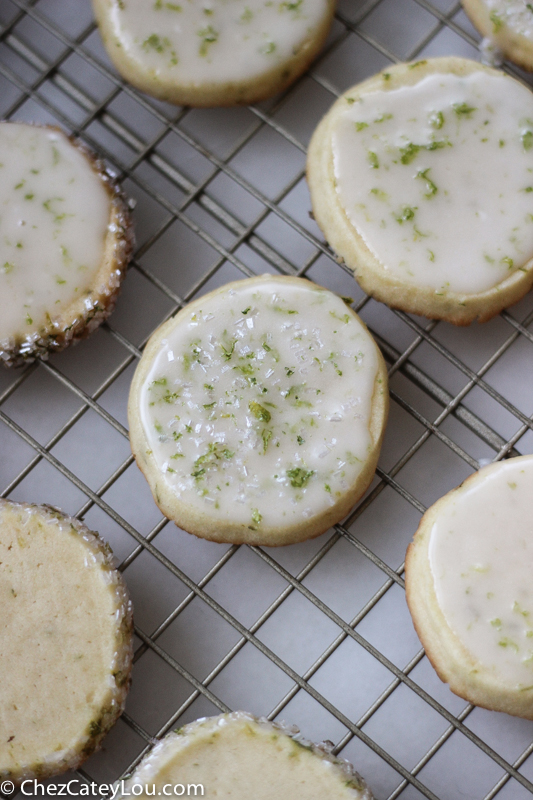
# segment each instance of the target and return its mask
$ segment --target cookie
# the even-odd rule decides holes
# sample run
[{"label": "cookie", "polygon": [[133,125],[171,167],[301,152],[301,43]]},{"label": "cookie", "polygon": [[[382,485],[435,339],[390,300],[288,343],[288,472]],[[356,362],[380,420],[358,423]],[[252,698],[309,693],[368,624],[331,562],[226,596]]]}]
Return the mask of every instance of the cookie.
[{"label": "cookie", "polygon": [[[215,796],[221,800],[277,800],[284,797],[293,800],[323,800],[328,797],[337,800],[372,800],[372,796],[366,784],[349,763],[333,757],[325,746],[317,746],[300,738],[293,728],[256,718],[245,712],[235,712],[215,717],[200,719],[166,736],[146,755],[130,778],[124,782],[124,796],[149,796],[150,792],[163,792],[164,785],[176,787],[175,794],[196,785],[198,795]],[[145,795],[141,787],[149,789]]]},{"label": "cookie", "polygon": [[462,325],[489,319],[504,308],[520,299],[533,284],[533,95],[525,86],[500,72],[461,58],[441,58],[394,66],[346,92],[322,120],[312,138],[308,159],[308,178],[315,218],[334,251],[354,272],[364,291],[394,308]]},{"label": "cookie", "polygon": [[417,632],[436,671],[454,693],[474,704],[533,720],[533,590],[531,580],[533,565],[533,524],[531,516],[531,495],[533,488],[533,456],[522,456],[487,466],[435,503],[424,515],[407,553],[406,568],[407,600]]},{"label": "cookie", "polygon": [[111,552],[98,536],[78,521],[52,508],[0,500],[0,676],[0,777],[18,784],[27,779],[41,779],[78,767],[94,751],[122,711],[129,686],[132,657],[132,609],[123,580],[114,568]]},{"label": "cookie", "polygon": [[106,49],[116,68],[124,78],[138,88],[157,98],[181,105],[200,106],[225,106],[255,103],[283,90],[305,71],[323,45],[331,25],[336,0],[292,0],[271,2],[266,0],[213,0],[168,2],[164,0],[93,0],[93,8]]},{"label": "cookie", "polygon": [[533,13],[531,5],[523,0],[462,0],[462,4],[466,13],[480,33],[508,59],[529,71],[533,71]]},{"label": "cookie", "polygon": [[0,359],[6,366],[17,366],[60,350],[95,330],[113,310],[132,250],[132,230],[126,205],[117,186],[101,162],[94,158],[80,142],[71,140],[57,128],[5,122],[0,125]]},{"label": "cookie", "polygon": [[152,334],[132,381],[128,410],[132,450],[162,512],[185,530],[213,541],[277,545],[301,541],[318,535],[343,518],[366,490],[374,474],[388,410],[387,376],[382,356],[363,323],[340,297],[303,279],[267,275],[231,283],[194,301]]}]

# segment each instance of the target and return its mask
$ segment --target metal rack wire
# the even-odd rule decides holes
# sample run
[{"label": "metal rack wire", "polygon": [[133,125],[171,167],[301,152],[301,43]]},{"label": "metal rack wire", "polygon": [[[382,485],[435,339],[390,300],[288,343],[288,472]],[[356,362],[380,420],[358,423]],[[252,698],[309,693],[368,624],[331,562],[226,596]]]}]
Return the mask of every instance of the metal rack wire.
[{"label": "metal rack wire", "polygon": [[[485,461],[532,451],[531,360],[533,301],[530,296],[489,324],[464,330],[391,311],[365,296],[334,258],[310,218],[304,178],[306,141],[320,116],[342,90],[391,62],[439,54],[478,56],[477,35],[454,0],[341,0],[328,45],[310,72],[281,97],[249,109],[198,111],[174,108],[142,96],[116,76],[101,46],[87,0],[0,0],[0,111],[3,118],[59,123],[103,156],[137,202],[138,248],[116,313],[96,335],[73,350],[27,368],[0,374],[1,496],[60,505],[98,530],[112,543],[133,595],[137,617],[134,683],[126,711],[103,747],[78,773],[80,780],[112,781],[134,766],[155,740],[174,727],[202,715],[243,707],[268,717],[296,722],[311,739],[327,738],[365,774],[378,799],[458,798],[513,800],[533,794],[533,737],[530,723],[467,706],[437,680],[413,632],[403,596],[403,554],[424,508]],[[160,517],[129,454],[124,416],[129,380],[149,332],[193,297],[229,280],[267,271],[306,276],[354,298],[354,307],[373,331],[390,367],[392,416],[376,480],[348,520],[313,542],[280,550],[214,545],[194,540]]]}]

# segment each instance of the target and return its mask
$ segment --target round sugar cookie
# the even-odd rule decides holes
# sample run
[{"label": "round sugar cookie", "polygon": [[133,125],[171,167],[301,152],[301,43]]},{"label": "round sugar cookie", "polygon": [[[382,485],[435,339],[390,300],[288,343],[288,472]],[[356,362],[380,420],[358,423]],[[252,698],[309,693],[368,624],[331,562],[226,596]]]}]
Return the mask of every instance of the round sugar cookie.
[{"label": "round sugar cookie", "polygon": [[128,407],[131,448],[162,512],[187,532],[219,542],[283,545],[317,536],[346,515],[371,482],[377,462],[388,409],[387,375],[382,356],[365,326],[340,297],[302,278],[264,276],[230,283],[194,301],[157,330],[149,341],[133,378]]},{"label": "round sugar cookie", "polygon": [[[147,754],[124,785],[124,796],[148,796],[155,785],[155,792],[163,792],[164,785],[177,787],[175,794],[190,786],[202,786],[204,795],[222,800],[278,800],[285,797],[294,800],[372,800],[372,794],[363,780],[348,762],[333,757],[325,746],[314,745],[295,734],[293,728],[256,718],[245,712],[234,712],[215,717],[200,719],[166,736]],[[146,795],[140,787],[150,787]]]},{"label": "round sugar cookie", "polygon": [[486,466],[438,501],[425,514],[406,555],[406,583],[407,599],[415,627],[430,660],[442,680],[448,683],[453,692],[474,704],[533,720],[533,588],[531,577],[533,566],[533,518],[531,512],[531,500],[533,489],[533,456],[527,455]]},{"label": "round sugar cookie", "polygon": [[533,71],[533,17],[532,4],[522,0],[462,0],[462,4],[466,13],[479,32],[507,58],[528,71]]},{"label": "round sugar cookie", "polygon": [[204,0],[200,2],[155,0],[93,0],[93,8],[105,46],[115,66],[122,76],[136,87],[157,98],[181,105],[200,106],[224,106],[255,103],[283,90],[305,71],[323,45],[331,25],[336,0]]},{"label": "round sugar cookie", "polygon": [[132,608],[122,577],[114,568],[111,550],[98,536],[78,521],[52,508],[0,500],[0,731],[0,777],[18,784],[27,779],[43,779],[77,767],[100,745],[102,739],[122,712],[129,686],[132,657]]},{"label": "round sugar cookie", "polygon": [[504,308],[520,299],[533,284],[533,95],[524,85],[500,72],[461,58],[441,58],[394,66],[346,92],[321,121],[310,143],[307,172],[315,218],[334,251],[354,272],[364,291],[394,308],[462,325],[489,319]]},{"label": "round sugar cookie", "polygon": [[6,366],[17,366],[60,350],[95,330],[113,310],[131,253],[133,243],[132,230],[126,205],[118,187],[103,165],[80,142],[71,140],[59,129],[19,123],[2,122],[0,126],[0,359]]}]

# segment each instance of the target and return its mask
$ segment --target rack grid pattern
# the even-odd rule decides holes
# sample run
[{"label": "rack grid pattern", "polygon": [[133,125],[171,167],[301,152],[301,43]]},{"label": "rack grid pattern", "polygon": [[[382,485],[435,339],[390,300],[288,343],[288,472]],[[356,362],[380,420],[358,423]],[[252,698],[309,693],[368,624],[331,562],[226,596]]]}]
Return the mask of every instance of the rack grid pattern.
[{"label": "rack grid pattern", "polygon": [[[97,754],[76,775],[82,781],[112,782],[131,769],[160,736],[197,717],[243,707],[269,718],[296,722],[308,738],[332,740],[334,752],[355,762],[379,800],[402,798],[520,800],[533,794],[532,724],[467,705],[438,681],[414,633],[404,600],[403,555],[424,509],[485,462],[532,451],[533,299],[529,296],[491,322],[463,330],[392,311],[364,295],[347,270],[336,262],[312,219],[305,184],[305,146],[319,118],[342,91],[392,62],[449,54],[479,58],[478,37],[455,0],[341,0],[327,47],[308,73],[282,96],[251,108],[198,111],[173,107],[140,94],[117,76],[102,47],[88,0],[0,0],[0,112],[4,119],[57,124],[80,138],[104,158],[136,203],[137,250],[115,314],[90,340],[47,361],[0,373],[0,488],[4,497],[55,504],[85,520],[111,542],[132,593],[136,610],[135,679],[126,712]],[[162,519],[129,452],[125,412],[129,381],[150,331],[193,298],[228,281],[264,272],[306,276],[354,299],[353,306],[374,333],[389,367],[392,409],[386,441],[375,481],[348,519],[317,540],[281,550],[216,545],[196,540]],[[508,71],[527,82],[526,76],[511,66]]]}]

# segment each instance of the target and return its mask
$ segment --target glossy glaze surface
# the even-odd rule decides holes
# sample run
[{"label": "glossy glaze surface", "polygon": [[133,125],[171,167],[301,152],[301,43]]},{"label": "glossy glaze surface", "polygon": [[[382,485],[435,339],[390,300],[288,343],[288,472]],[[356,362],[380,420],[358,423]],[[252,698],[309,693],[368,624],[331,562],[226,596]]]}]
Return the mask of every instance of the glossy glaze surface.
[{"label": "glossy glaze surface", "polygon": [[333,504],[354,482],[364,464],[371,443],[369,425],[377,368],[377,351],[372,338],[340,297],[313,285],[284,283],[267,278],[263,281],[209,296],[198,311],[185,313],[161,346],[142,388],[140,400],[141,420],[150,449],[176,496],[212,516],[233,519],[253,527],[284,525],[310,517]]},{"label": "glossy glaze surface", "polygon": [[349,219],[386,270],[406,282],[435,289],[435,293],[460,292],[475,294],[489,289],[522,267],[533,255],[533,95],[514,80],[479,71],[463,78],[453,74],[431,74],[416,84],[388,92],[376,91],[346,105],[346,112],[336,121],[332,136],[335,180],[339,197]]},{"label": "glossy glaze surface", "polygon": [[109,11],[111,29],[125,55],[143,67],[155,79],[170,80],[174,78],[182,84],[226,83],[247,81],[266,72],[290,58],[312,38],[314,30],[321,23],[328,12],[329,4],[326,0],[296,0],[284,2],[269,0],[205,0],[205,2],[153,0],[110,0]]},{"label": "glossy glaze surface", "polygon": [[517,33],[533,41],[533,13],[532,4],[528,3],[524,0],[484,0],[485,4],[489,10],[494,34],[499,33],[503,25],[507,26]]},{"label": "glossy glaze surface", "polygon": [[531,500],[533,485],[533,455],[502,462],[487,468],[454,493],[440,512],[431,532],[429,555],[438,603],[452,629],[474,658],[506,682],[519,686],[525,691],[533,691],[533,585],[531,579],[533,567],[533,519],[531,513]]},{"label": "glossy glaze surface", "polygon": [[24,337],[47,326],[71,303],[89,292],[104,255],[104,241],[110,217],[110,197],[101,179],[83,153],[58,130],[19,123],[1,123],[0,128],[0,295],[2,299],[0,318],[0,341]]}]

